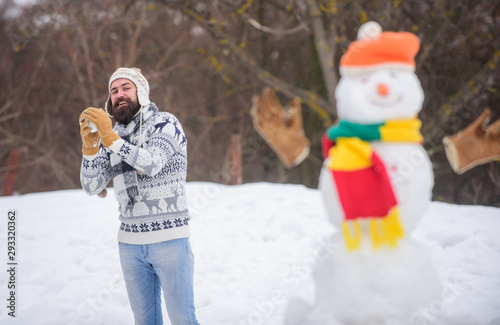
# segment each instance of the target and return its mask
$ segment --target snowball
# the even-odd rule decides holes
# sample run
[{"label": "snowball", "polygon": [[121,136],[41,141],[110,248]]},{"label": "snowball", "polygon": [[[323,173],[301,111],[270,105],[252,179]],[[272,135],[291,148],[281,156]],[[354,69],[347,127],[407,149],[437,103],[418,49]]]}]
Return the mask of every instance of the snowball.
[{"label": "snowball", "polygon": [[92,122],[89,121],[89,126],[91,129],[90,133],[94,133],[98,131],[97,130],[96,125]]}]

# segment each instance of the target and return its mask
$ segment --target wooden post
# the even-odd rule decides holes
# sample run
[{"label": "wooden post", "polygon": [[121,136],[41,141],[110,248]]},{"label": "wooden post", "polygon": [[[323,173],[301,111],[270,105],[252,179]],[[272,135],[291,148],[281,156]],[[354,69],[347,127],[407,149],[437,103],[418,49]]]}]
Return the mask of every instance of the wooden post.
[{"label": "wooden post", "polygon": [[10,153],[8,158],[7,165],[7,174],[4,186],[3,192],[3,196],[10,196],[14,193],[15,183],[17,178],[17,174],[19,166],[21,151],[13,149]]},{"label": "wooden post", "polygon": [[231,137],[231,185],[238,185],[242,184],[242,161],[241,138],[241,134],[232,134]]}]

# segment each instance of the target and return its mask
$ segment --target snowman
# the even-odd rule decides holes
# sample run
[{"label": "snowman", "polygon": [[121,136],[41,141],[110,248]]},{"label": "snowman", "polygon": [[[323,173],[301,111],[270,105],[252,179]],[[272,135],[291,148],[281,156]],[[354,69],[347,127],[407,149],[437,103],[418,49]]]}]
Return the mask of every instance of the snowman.
[{"label": "snowman", "polygon": [[358,40],[352,43],[340,61],[341,78],[336,89],[338,121],[327,130],[323,139],[324,164],[320,174],[319,187],[329,219],[340,231],[332,238],[332,253],[321,260],[313,273],[316,290],[311,302],[300,299],[293,300],[288,307],[285,321],[286,325],[303,324],[418,324],[421,314],[440,293],[440,285],[430,259],[423,248],[410,237],[429,204],[433,182],[431,163],[422,145],[421,124],[417,117],[424,99],[423,91],[415,72],[415,56],[419,49],[419,40],[414,34],[403,32],[384,32],[376,22],[363,24],[358,33]]}]

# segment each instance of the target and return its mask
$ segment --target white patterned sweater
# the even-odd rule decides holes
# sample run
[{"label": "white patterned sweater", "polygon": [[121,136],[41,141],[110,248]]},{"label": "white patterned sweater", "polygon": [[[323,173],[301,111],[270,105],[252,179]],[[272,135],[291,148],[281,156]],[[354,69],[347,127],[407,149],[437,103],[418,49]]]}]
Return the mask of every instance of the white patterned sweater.
[{"label": "white patterned sweater", "polygon": [[[136,116],[132,122],[127,125],[116,124],[114,130],[121,138],[116,141],[108,148],[101,147],[96,155],[90,156],[83,155],[80,178],[82,187],[89,195],[95,195],[105,189],[109,181],[114,178],[115,195],[119,204],[120,219],[121,223],[118,235],[118,242],[133,244],[150,244],[190,236],[189,223],[190,218],[188,210],[186,192],[187,152],[187,141],[179,121],[171,113],[159,112],[155,104],[151,103],[148,107],[143,107],[141,113]],[[133,203],[128,203],[117,195],[117,179],[120,175],[119,167],[111,165],[110,155],[117,155],[137,177],[137,183],[138,195],[134,197]],[[141,138],[143,145],[138,145]]]}]

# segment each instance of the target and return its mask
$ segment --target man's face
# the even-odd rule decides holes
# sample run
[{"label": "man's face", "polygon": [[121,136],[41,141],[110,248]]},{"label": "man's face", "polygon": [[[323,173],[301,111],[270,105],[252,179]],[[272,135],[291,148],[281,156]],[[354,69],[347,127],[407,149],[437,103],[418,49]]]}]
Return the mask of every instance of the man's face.
[{"label": "man's face", "polygon": [[140,108],[137,97],[137,90],[135,84],[131,81],[127,79],[117,79],[111,84],[110,88],[111,100],[112,106],[110,110],[110,113],[117,122],[121,124],[127,124],[131,122],[134,116]]}]

